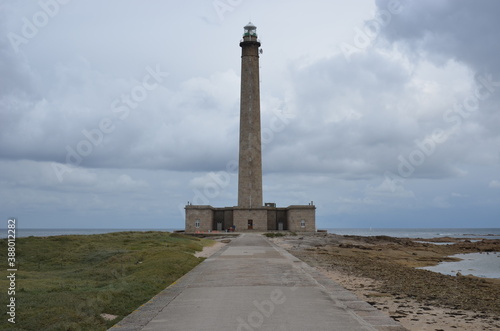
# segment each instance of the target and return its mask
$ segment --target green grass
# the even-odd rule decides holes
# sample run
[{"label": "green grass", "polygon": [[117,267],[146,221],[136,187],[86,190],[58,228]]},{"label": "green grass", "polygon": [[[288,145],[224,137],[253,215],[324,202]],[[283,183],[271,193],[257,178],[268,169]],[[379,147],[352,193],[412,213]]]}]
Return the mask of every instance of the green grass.
[{"label": "green grass", "polygon": [[[8,282],[5,276],[0,279],[0,303],[4,310],[0,325],[0,330],[105,330],[123,318],[201,262],[203,260],[193,256],[194,252],[214,243],[209,240],[162,232],[121,232],[97,235],[79,236],[75,235],[63,236],[17,238],[16,243],[16,258],[18,262],[18,270],[16,274],[16,324],[7,323],[6,307]],[[7,270],[7,242],[4,238],[0,243],[0,248],[4,255],[4,270]],[[103,313],[119,315],[114,321],[106,321],[99,316]]]}]

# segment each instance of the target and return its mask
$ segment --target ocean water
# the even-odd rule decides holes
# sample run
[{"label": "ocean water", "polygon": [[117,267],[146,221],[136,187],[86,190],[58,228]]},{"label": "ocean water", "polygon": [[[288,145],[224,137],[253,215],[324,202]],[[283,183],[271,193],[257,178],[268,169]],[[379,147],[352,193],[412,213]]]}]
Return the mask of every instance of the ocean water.
[{"label": "ocean water", "polygon": [[442,262],[435,266],[423,267],[419,268],[447,275],[455,276],[459,272],[463,275],[471,275],[479,277],[492,278],[500,278],[500,252],[493,252],[489,253],[477,253],[457,254],[450,256],[461,259],[461,261],[451,262]]}]

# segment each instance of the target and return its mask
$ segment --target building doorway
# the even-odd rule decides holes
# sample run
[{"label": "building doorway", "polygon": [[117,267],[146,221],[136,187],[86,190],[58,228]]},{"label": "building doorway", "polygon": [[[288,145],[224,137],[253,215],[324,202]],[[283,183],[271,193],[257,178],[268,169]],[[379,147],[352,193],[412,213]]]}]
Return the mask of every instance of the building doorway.
[{"label": "building doorway", "polygon": [[253,230],[253,220],[248,220],[248,230]]},{"label": "building doorway", "polygon": [[217,231],[222,231],[222,222],[217,222]]},{"label": "building doorway", "polygon": [[284,229],[283,223],[281,222],[279,222],[278,225],[278,231],[283,231]]}]

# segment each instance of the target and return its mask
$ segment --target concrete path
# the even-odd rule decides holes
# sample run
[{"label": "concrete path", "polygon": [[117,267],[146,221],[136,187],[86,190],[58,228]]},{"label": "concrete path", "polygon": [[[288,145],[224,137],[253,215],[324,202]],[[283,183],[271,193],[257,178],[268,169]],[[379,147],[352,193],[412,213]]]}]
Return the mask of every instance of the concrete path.
[{"label": "concrete path", "polygon": [[264,236],[257,234],[243,234],[224,247],[115,326],[111,330],[134,330],[233,331],[273,330],[282,331],[380,330],[406,330],[399,324],[326,277],[319,272],[270,242]]}]

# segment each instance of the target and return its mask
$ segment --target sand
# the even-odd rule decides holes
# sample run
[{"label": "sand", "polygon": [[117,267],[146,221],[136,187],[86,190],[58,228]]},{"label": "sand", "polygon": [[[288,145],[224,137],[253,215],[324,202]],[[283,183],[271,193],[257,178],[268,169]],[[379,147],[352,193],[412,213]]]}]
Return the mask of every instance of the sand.
[{"label": "sand", "polygon": [[[419,270],[414,267],[434,265],[442,261],[452,260],[446,256],[459,253],[500,251],[500,240],[486,240],[478,242],[466,242],[453,238],[422,240],[414,240],[405,238],[344,236],[331,235],[295,236],[271,239],[276,243],[294,255],[317,268],[333,280],[355,293],[359,297],[393,318],[410,330],[500,330],[500,280],[484,279],[475,277],[449,276],[425,270]],[[444,241],[455,242],[455,245],[432,245],[425,241]]]},{"label": "sand", "polygon": [[214,254],[215,253],[220,249],[226,245],[227,244],[219,241],[217,241],[211,246],[205,246],[201,252],[197,252],[193,255],[196,257],[201,258],[207,258]]}]

